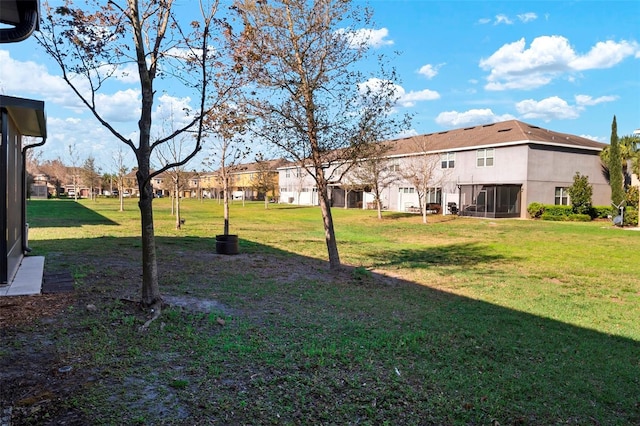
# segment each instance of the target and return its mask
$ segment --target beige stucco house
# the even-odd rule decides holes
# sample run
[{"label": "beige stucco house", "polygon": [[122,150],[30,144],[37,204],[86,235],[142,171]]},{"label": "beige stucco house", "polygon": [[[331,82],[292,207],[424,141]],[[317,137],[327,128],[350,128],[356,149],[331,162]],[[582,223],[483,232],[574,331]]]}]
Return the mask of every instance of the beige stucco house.
[{"label": "beige stucco house", "polygon": [[[381,193],[383,207],[395,211],[415,211],[415,206],[419,206],[418,194],[410,179],[403,178],[403,171],[418,158],[430,158],[434,165],[431,181],[432,185],[427,194],[427,202],[440,205],[442,214],[450,214],[452,202],[462,215],[497,218],[506,217],[527,217],[526,207],[533,202],[548,204],[570,204],[566,190],[572,183],[576,172],[587,176],[593,188],[593,205],[610,205],[610,188],[603,174],[599,153],[607,145],[578,136],[557,132],[515,120],[506,121],[416,136],[384,142],[390,146],[385,155],[390,168],[398,172],[397,179]],[[292,165],[279,168],[281,202],[316,205],[318,197],[313,180],[302,168]],[[331,193],[334,206],[346,206],[367,208],[374,199],[372,194],[364,189],[353,191],[341,182],[333,182]]]}]

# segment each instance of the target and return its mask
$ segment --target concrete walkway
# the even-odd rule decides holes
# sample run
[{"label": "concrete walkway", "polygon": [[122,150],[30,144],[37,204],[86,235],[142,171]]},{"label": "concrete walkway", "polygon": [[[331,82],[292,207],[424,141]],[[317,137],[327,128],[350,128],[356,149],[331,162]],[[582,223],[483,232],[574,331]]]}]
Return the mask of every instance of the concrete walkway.
[{"label": "concrete walkway", "polygon": [[42,287],[45,256],[25,256],[22,260],[14,279],[9,285],[0,286],[0,296],[14,296],[40,294]]}]

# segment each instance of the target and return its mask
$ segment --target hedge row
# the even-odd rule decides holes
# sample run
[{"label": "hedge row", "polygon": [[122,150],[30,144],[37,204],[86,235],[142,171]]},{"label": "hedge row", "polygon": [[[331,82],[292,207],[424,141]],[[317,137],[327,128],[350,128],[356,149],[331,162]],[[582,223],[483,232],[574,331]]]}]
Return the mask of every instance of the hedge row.
[{"label": "hedge row", "polygon": [[[529,205],[527,210],[531,217],[537,219],[557,221],[589,221],[593,219],[606,219],[612,217],[617,216],[618,212],[613,207],[607,206],[592,206],[588,214],[574,214],[572,206],[543,204],[534,202]],[[628,206],[625,208],[624,221],[624,225],[634,225],[638,224],[638,210]]]}]

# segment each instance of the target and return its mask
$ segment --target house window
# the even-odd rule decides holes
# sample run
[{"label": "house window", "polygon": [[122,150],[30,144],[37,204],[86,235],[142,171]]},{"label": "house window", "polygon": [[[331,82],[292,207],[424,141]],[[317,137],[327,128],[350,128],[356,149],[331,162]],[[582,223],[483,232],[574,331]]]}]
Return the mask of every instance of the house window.
[{"label": "house window", "polygon": [[400,171],[400,167],[399,164],[393,164],[389,166],[389,171],[394,172],[398,172]]},{"label": "house window", "polygon": [[441,156],[441,167],[442,169],[453,168],[455,167],[455,153],[443,153]]},{"label": "house window", "polygon": [[477,167],[490,167],[494,165],[494,148],[488,148],[486,149],[479,149],[477,152]]},{"label": "house window", "polygon": [[429,203],[440,204],[441,202],[441,189],[439,188],[428,188],[426,195],[425,193],[426,198],[426,202]]},{"label": "house window", "polygon": [[400,193],[411,194],[415,193],[415,188],[413,187],[403,187],[399,188],[399,190]]},{"label": "house window", "polygon": [[556,187],[555,190],[555,205],[569,205],[569,201],[568,188],[562,187]]},{"label": "house window", "polygon": [[291,176],[291,171],[292,170],[288,169],[285,172],[285,176],[286,178],[290,178]]}]

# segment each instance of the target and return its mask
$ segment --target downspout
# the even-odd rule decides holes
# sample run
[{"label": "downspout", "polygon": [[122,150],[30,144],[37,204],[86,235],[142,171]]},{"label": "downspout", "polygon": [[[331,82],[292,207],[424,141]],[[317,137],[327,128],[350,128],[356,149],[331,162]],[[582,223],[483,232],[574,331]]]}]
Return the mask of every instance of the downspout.
[{"label": "downspout", "polygon": [[43,138],[42,142],[34,144],[31,144],[22,148],[22,195],[21,224],[21,231],[22,249],[24,254],[31,252],[31,249],[27,246],[26,215],[27,184],[26,159],[26,154],[27,150],[44,145],[46,142],[46,138]]},{"label": "downspout", "polygon": [[[7,194],[7,184],[8,140],[8,111],[4,108],[0,108],[0,169],[4,175],[2,177],[2,184],[0,184],[0,199],[6,200]],[[7,250],[7,203],[5,200],[0,207],[0,234],[3,234],[0,238],[0,260],[1,264],[0,269],[0,285],[4,284],[8,281]]]}]

